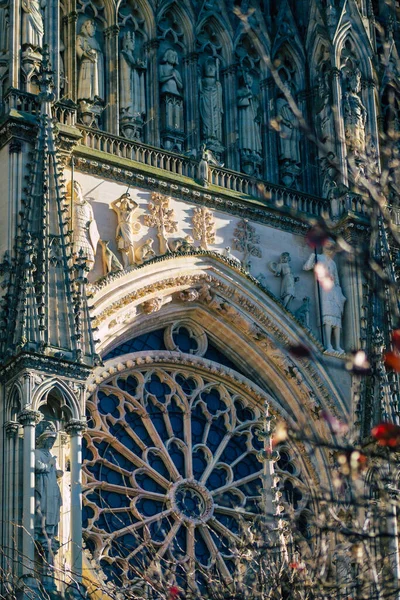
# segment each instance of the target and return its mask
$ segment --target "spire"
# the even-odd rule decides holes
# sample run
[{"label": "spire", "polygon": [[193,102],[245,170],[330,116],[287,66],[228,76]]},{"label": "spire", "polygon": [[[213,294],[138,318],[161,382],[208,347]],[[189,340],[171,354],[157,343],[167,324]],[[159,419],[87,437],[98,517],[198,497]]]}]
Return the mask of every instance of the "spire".
[{"label": "spire", "polygon": [[86,278],[86,266],[83,259],[72,262],[68,212],[68,207],[63,190],[62,169],[59,163],[52,113],[54,101],[52,73],[49,66],[48,53],[46,49],[41,66],[38,100],[40,104],[37,135],[29,167],[28,184],[24,191],[25,196],[21,203],[19,230],[12,259],[6,257],[1,268],[8,278],[1,314],[0,333],[2,363],[7,363],[22,353],[32,353],[85,364],[91,366],[96,359],[85,290]]}]

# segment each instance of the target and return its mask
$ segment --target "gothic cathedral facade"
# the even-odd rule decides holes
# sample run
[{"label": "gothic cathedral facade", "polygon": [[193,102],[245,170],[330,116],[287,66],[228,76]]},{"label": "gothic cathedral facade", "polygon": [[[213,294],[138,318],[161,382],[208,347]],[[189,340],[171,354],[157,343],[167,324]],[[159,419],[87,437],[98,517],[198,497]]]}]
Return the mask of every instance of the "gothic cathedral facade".
[{"label": "gothic cathedral facade", "polygon": [[[396,221],[398,133],[400,129],[396,2],[371,0],[0,0],[0,257],[1,261],[0,390],[1,595],[14,590],[23,597],[81,597],[81,584],[98,598],[134,588],[145,596],[172,584],[191,597],[205,593],[212,580],[231,586],[236,566],[235,551],[244,523],[252,523],[261,510],[269,513],[279,544],[284,544],[283,515],[289,511],[298,529],[299,547],[310,553],[310,535],[319,491],[332,488],[332,455],[323,448],[310,449],[306,440],[281,442],[278,453],[271,447],[270,420],[322,436],[321,413],[351,424],[362,438],[379,418],[391,416],[394,382],[389,374],[382,395],[376,382],[368,386],[346,365],[352,352],[384,343],[389,331],[384,311],[376,309],[362,268],[322,236],[315,244],[306,233],[327,223],[334,239],[360,248],[369,237],[369,203],[359,183],[373,181],[380,169],[387,169],[387,200]],[[389,153],[381,151],[383,137],[395,139]],[[313,276],[317,264],[328,284]],[[377,30],[391,43],[382,46]],[[377,59],[385,51],[385,68]]]}]

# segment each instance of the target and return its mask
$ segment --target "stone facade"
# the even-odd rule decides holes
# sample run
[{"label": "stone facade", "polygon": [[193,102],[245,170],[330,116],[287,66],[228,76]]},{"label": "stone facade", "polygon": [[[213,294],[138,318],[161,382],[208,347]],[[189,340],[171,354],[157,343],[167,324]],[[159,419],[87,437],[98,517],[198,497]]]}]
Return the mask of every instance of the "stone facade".
[{"label": "stone facade", "polygon": [[[251,520],[255,503],[273,512],[278,532],[282,526],[277,485],[283,490],[282,513],[291,504],[299,523],[312,523],[314,489],[330,487],[330,454],[295,444],[279,449],[284,459],[273,464],[268,429],[263,447],[256,435],[265,425],[265,405],[275,417],[323,435],[322,410],[365,430],[379,412],[357,377],[344,368],[349,352],[369,348],[372,323],[369,286],[361,270],[329,247],[312,254],[305,236],[311,224],[327,219],[335,235],[357,246],[369,235],[368,198],[359,192],[359,181],[373,182],[379,168],[380,132],[397,140],[399,97],[395,43],[384,74],[371,57],[380,54],[375,25],[378,21],[395,42],[396,30],[387,1],[228,1],[76,0],[0,0],[0,207],[0,239],[2,291],[1,360],[1,429],[4,459],[0,480],[3,511],[2,546],[12,549],[0,558],[9,583],[21,594],[45,595],[36,579],[49,594],[77,593],[80,585],[140,585],[132,571],[167,582],[200,590],[205,567],[213,566],[229,582],[230,557],[215,544],[234,544],[237,506]],[[394,152],[382,154],[382,167],[388,171],[388,200],[395,214],[397,193]],[[305,359],[290,351],[304,344],[310,353]],[[260,475],[268,461],[270,479]],[[184,554],[192,567],[181,567]],[[140,552],[147,534],[147,553]],[[221,489],[230,497],[225,507]]]}]

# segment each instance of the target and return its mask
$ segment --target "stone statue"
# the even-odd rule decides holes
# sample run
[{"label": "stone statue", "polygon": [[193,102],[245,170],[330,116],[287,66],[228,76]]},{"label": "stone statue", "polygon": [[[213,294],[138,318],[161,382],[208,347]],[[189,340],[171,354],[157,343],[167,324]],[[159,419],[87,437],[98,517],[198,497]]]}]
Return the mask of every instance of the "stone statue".
[{"label": "stone statue", "polygon": [[199,107],[201,119],[201,132],[203,140],[217,140],[220,144],[222,141],[222,116],[223,112],[222,89],[218,73],[218,61],[210,57],[206,61],[203,68],[203,76],[200,78],[199,85],[200,94]]},{"label": "stone statue", "polygon": [[304,297],[302,303],[298,309],[294,312],[295,316],[305,327],[309,328],[310,326],[310,299],[308,296]]},{"label": "stone statue", "polygon": [[183,238],[182,237],[173,239],[168,241],[168,248],[169,252],[190,252],[193,248],[193,238],[189,235]]},{"label": "stone statue", "polygon": [[279,158],[282,161],[289,161],[298,164],[300,163],[299,138],[298,121],[290,106],[288,99],[284,96],[278,97],[276,106],[277,110],[277,115],[280,127]]},{"label": "stone statue", "polygon": [[256,154],[256,159],[261,156],[262,150],[260,127],[260,109],[258,100],[256,96],[252,91],[253,78],[250,73],[244,72],[242,78],[242,83],[238,90],[237,99],[239,122],[239,146],[242,157],[242,169],[243,167],[243,162],[246,166],[249,159]]},{"label": "stone statue", "polygon": [[136,264],[140,265],[154,257],[156,254],[152,247],[154,242],[153,238],[149,238],[140,245],[135,249],[135,256]]},{"label": "stone statue", "polygon": [[70,198],[73,192],[73,212],[72,219],[73,241],[73,254],[74,258],[81,257],[85,259],[90,269],[94,264],[97,245],[100,238],[92,207],[88,201],[83,196],[82,188],[78,182],[74,180],[73,187],[69,181],[67,191]]},{"label": "stone statue", "polygon": [[133,222],[133,215],[139,205],[131,198],[129,193],[124,193],[121,197],[111,203],[112,209],[117,213],[118,223],[116,233],[117,246],[122,254],[124,267],[135,264],[134,240],[134,236],[140,229],[140,225],[139,221]]},{"label": "stone statue", "polygon": [[177,68],[179,61],[177,52],[172,49],[168,49],[163,56],[159,69],[160,93],[166,93],[173,94],[178,96],[182,95],[183,84],[181,76]]},{"label": "stone statue", "polygon": [[364,154],[365,150],[365,128],[367,117],[367,111],[359,96],[361,89],[361,71],[357,68],[348,72],[347,81],[347,90],[344,94],[343,99],[343,106],[345,133],[346,143],[350,152],[357,156]]},{"label": "stone statue", "polygon": [[[323,254],[316,257],[313,252],[302,268],[308,270],[314,269],[316,274],[320,290],[316,300],[318,306],[320,296],[321,302],[322,323],[324,328],[325,346],[328,351],[344,352],[340,345],[340,339],[342,324],[342,318],[344,306],[346,299],[343,295],[339,280],[337,267],[333,258],[335,250],[335,246],[333,241],[329,241],[323,248]],[[332,345],[332,334],[333,335],[334,347]],[[320,266],[318,272],[316,269],[319,264]]]},{"label": "stone statue", "polygon": [[135,57],[135,33],[127,31],[122,37],[122,46],[120,56],[120,108],[122,116],[142,117],[146,111],[145,84],[145,76],[146,62]]},{"label": "stone statue", "polygon": [[43,18],[41,9],[46,6],[46,0],[22,0],[22,34],[21,43],[22,47],[28,45],[33,48],[42,48],[43,44],[44,28]]},{"label": "stone statue", "polygon": [[216,159],[211,150],[207,149],[206,144],[202,144],[201,149],[201,157],[198,166],[197,180],[205,187],[208,187],[210,180],[210,173],[209,164],[222,167],[224,163],[221,163]]},{"label": "stone statue", "polygon": [[299,279],[298,277],[294,277],[292,271],[290,264],[291,260],[291,256],[287,251],[281,254],[279,262],[269,262],[268,267],[274,274],[277,277],[281,277],[281,285],[280,298],[285,308],[289,308],[289,304],[295,297],[295,284]]},{"label": "stone statue", "polygon": [[94,100],[97,98],[104,99],[104,74],[103,53],[95,37],[96,29],[96,25],[94,19],[88,19],[82,23],[80,31],[76,39],[76,48],[77,56],[80,62],[78,80],[78,90],[77,95],[78,99]]},{"label": "stone statue", "polygon": [[56,458],[50,451],[56,440],[57,434],[54,425],[48,421],[43,431],[36,440],[35,461],[35,538],[43,542],[49,540],[53,541],[58,534],[58,526],[60,519],[60,511],[62,504],[62,499],[57,480],[62,477],[63,472],[57,468],[56,462]]},{"label": "stone statue", "polygon": [[10,19],[9,6],[9,0],[0,0],[0,55],[8,53],[9,41],[9,32],[10,24],[9,17]]},{"label": "stone statue", "polygon": [[115,255],[111,250],[108,245],[110,241],[103,240],[99,240],[102,247],[102,252],[103,270],[104,276],[110,273],[122,271],[123,267],[120,262]]}]

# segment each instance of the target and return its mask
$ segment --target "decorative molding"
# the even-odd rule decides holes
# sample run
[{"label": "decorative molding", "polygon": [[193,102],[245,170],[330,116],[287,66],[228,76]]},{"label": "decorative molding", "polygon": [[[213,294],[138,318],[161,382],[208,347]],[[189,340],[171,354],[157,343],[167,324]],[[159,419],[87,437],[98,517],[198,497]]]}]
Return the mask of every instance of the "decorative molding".
[{"label": "decorative molding", "polygon": [[23,427],[30,426],[36,426],[42,419],[44,415],[39,411],[29,409],[25,409],[19,413],[18,417],[18,421]]}]

